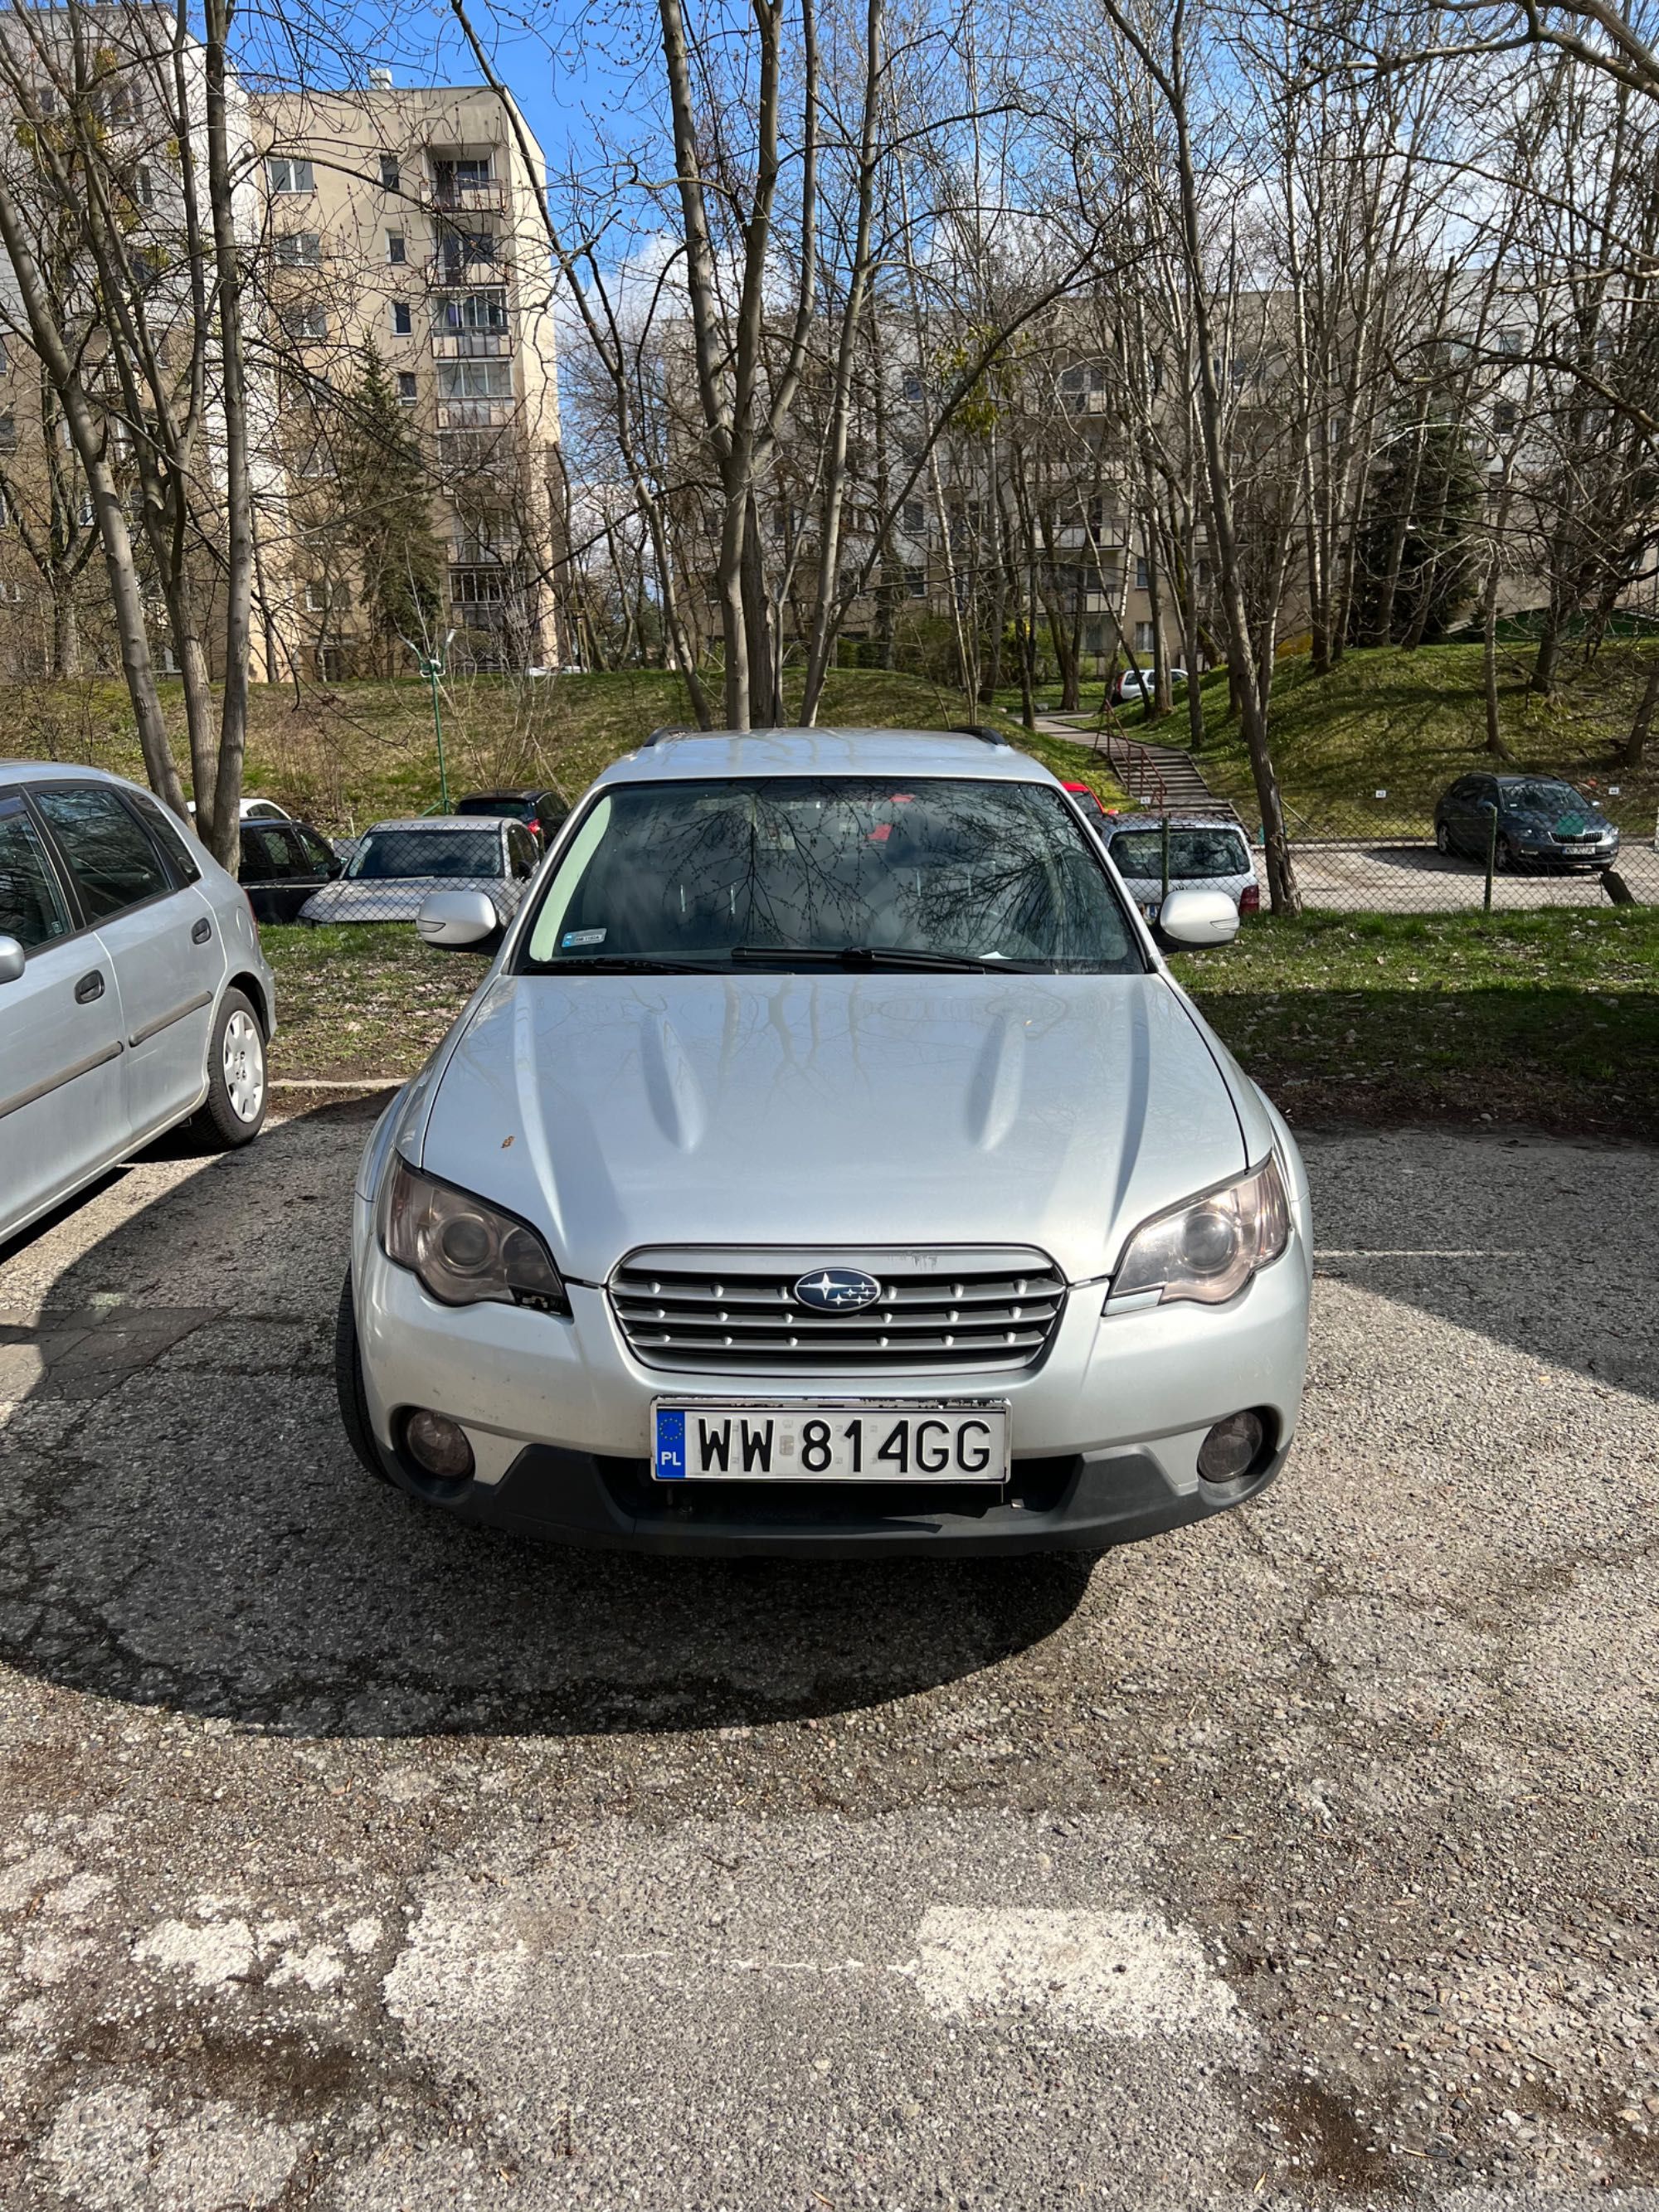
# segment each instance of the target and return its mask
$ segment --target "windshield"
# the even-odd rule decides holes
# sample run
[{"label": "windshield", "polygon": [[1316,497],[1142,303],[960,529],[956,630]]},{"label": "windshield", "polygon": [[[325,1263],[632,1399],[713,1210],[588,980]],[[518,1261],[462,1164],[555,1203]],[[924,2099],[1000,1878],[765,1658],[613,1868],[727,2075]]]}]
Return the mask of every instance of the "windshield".
[{"label": "windshield", "polygon": [[507,817],[527,823],[537,811],[532,801],[507,795],[500,795],[464,799],[459,802],[455,811],[464,815]]},{"label": "windshield", "polygon": [[[1189,881],[1252,874],[1252,866],[1240,837],[1225,829],[1171,829],[1169,838],[1170,879]],[[1159,881],[1163,880],[1162,833],[1155,829],[1121,832],[1110,841],[1112,859],[1124,877]]]},{"label": "windshield", "polygon": [[1139,972],[1145,963],[1107,876],[1059,791],[1036,785],[969,780],[804,778],[627,785],[603,793],[585,818],[541,899],[527,938],[527,964],[550,967],[628,960],[724,967],[741,961],[775,965],[855,959],[899,965],[933,959],[1098,972]]},{"label": "windshield", "polygon": [[1591,803],[1564,781],[1538,779],[1504,783],[1501,787],[1504,805],[1517,811],[1533,811],[1552,816],[1565,812],[1582,814],[1591,810]]},{"label": "windshield", "polygon": [[504,872],[499,836],[488,831],[423,829],[374,831],[366,836],[349,864],[347,876],[353,880],[382,880],[427,877],[451,878],[500,878]]}]

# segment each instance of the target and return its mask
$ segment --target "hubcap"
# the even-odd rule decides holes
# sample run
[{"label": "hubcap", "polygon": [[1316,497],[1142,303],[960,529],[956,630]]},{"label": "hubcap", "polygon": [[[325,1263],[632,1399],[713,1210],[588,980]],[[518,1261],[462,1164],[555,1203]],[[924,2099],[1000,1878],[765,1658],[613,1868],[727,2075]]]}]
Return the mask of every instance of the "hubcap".
[{"label": "hubcap", "polygon": [[245,1122],[256,1118],[263,1101],[265,1082],[263,1042],[257,1025],[249,1015],[239,1009],[232,1014],[226,1026],[222,1051],[222,1066],[227,1091],[234,1113]]}]

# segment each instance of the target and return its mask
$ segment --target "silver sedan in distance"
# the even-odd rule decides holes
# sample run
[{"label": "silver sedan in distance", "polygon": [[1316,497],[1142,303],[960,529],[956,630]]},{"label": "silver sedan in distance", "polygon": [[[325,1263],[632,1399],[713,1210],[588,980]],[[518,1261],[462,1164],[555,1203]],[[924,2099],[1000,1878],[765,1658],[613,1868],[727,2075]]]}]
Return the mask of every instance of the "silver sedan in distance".
[{"label": "silver sedan in distance", "polygon": [[0,1239],[15,1235],[165,1130],[199,1113],[204,1134],[225,1146],[245,1144],[258,1133],[267,1109],[265,1048],[275,1024],[275,990],[247,900],[236,883],[149,793],[112,775],[57,764],[0,761]]},{"label": "silver sedan in distance", "polygon": [[312,896],[300,909],[299,920],[309,924],[414,921],[429,893],[450,886],[466,884],[489,900],[500,930],[512,920],[539,855],[534,839],[522,823],[503,817],[439,816],[378,822],[353,847],[342,874]]},{"label": "silver sedan in distance", "polygon": [[[1305,1173],[1285,1123],[1205,1027],[1073,799],[1035,760],[974,734],[828,730],[662,735],[603,773],[569,818],[472,1003],[378,1125],[362,1159],[337,1336],[337,1376],[346,1432],[370,1471],[455,1516],[578,1543],[683,1553],[1007,1553],[1104,1547],[1207,1516],[1254,1497],[1280,1469],[1296,1431],[1306,1352],[1311,1237]],[[1224,944],[1239,926],[1231,898],[1206,889],[1172,894],[1161,917],[1165,942]],[[431,944],[476,944],[495,926],[488,897],[456,887],[427,900],[419,928]]]}]

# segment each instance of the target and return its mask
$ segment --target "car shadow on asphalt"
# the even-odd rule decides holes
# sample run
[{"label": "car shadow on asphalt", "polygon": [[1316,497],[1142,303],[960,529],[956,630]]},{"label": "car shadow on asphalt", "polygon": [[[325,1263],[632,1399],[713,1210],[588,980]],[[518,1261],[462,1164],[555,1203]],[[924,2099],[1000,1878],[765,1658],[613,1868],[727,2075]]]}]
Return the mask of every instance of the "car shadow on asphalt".
[{"label": "car shadow on asphalt", "polygon": [[333,1309],[345,1261],[351,1173],[368,1126],[363,1113],[336,1105],[270,1126],[253,1148],[199,1164],[186,1136],[143,1157],[188,1170],[58,1268],[40,1314],[13,1306],[0,1269],[0,1397],[23,1401],[0,1440],[0,1650],[15,1667],[72,1691],[297,1735],[559,1734],[737,1727],[892,1701],[992,1668],[1060,1630],[1088,1589],[1091,1557],[972,1561],[680,1560],[572,1551],[461,1524],[363,1474],[344,1443],[331,1366]]}]

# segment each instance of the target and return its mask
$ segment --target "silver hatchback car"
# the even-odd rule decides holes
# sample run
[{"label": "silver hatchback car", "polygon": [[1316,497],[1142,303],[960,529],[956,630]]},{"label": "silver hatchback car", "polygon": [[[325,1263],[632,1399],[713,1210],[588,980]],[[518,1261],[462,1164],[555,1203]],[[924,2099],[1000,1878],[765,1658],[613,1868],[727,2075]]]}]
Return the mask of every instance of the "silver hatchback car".
[{"label": "silver hatchback car", "polygon": [[275,991],[246,895],[149,793],[110,775],[55,764],[0,761],[0,1238],[15,1235],[156,1135],[200,1111],[204,1131],[223,1145],[242,1145],[257,1134],[266,1113],[265,1046],[275,1024]]},{"label": "silver hatchback car", "polygon": [[[1255,1495],[1282,1466],[1297,1425],[1306,1352],[1310,1234],[1305,1175],[1288,1130],[1176,985],[1072,797],[1034,760],[971,734],[831,731],[663,736],[603,773],[567,823],[471,1006],[374,1130],[357,1178],[352,1261],[340,1304],[336,1365],[346,1431],[371,1471],[457,1515],[578,1543],[701,1553],[1004,1553],[1101,1547],[1208,1516]],[[420,932],[432,944],[483,943],[495,924],[489,897],[457,886],[426,902]],[[1231,899],[1201,890],[1171,896],[1162,921],[1170,941],[1224,943],[1238,927]]]}]

